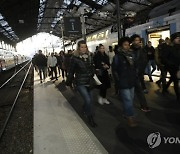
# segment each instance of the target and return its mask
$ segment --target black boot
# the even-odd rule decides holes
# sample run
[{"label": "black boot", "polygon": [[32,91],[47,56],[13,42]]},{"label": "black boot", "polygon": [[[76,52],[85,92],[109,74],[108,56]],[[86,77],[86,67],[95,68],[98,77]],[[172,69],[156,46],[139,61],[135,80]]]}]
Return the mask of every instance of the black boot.
[{"label": "black boot", "polygon": [[155,82],[157,83],[155,84],[157,84],[160,89],[161,87],[161,81],[159,80]]},{"label": "black boot", "polygon": [[94,121],[93,116],[88,116],[87,119],[88,117],[88,122],[91,127],[97,127],[97,125]]},{"label": "black boot", "polygon": [[149,81],[152,82],[153,82],[153,80],[151,76],[149,76]]}]

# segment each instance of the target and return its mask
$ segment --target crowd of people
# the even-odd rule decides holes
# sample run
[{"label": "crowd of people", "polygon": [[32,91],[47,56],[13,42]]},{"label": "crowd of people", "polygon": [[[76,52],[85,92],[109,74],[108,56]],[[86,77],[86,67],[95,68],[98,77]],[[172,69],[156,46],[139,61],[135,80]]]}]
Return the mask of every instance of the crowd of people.
[{"label": "crowd of people", "polygon": [[[120,96],[123,108],[123,115],[130,127],[135,127],[137,124],[134,118],[134,112],[133,107],[134,95],[136,95],[140,105],[140,109],[144,112],[150,112],[147,101],[145,96],[148,92],[144,79],[144,75],[147,74],[150,82],[153,82],[152,74],[157,69],[161,71],[160,79],[156,83],[160,88],[162,93],[165,94],[168,92],[168,88],[173,81],[174,85],[174,89],[178,103],[180,100],[179,87],[178,83],[179,79],[180,65],[180,33],[178,32],[171,35],[171,38],[161,39],[160,38],[158,47],[155,49],[150,41],[147,42],[147,45],[143,46],[141,37],[135,34],[130,37],[122,37],[119,42],[119,44],[114,47],[114,51],[111,45],[107,53],[103,44],[99,44],[94,53],[90,52],[86,43],[84,40],[78,42],[76,51],[69,50],[67,54],[62,51],[58,54],[51,53],[51,55],[47,57],[43,55],[41,50],[34,56],[33,61],[34,65],[39,71],[41,84],[45,80],[48,74],[51,75],[51,80],[53,80],[54,78],[53,74],[55,74],[55,80],[58,80],[57,69],[60,77],[62,75],[63,80],[66,80],[66,85],[75,87],[82,97],[84,101],[83,110],[88,122],[92,127],[96,127],[97,125],[94,120],[93,114],[92,91],[95,87],[99,89],[98,100],[97,100],[99,104],[110,104],[110,102],[107,98],[107,90],[111,88],[112,82],[114,85],[115,93]],[[170,75],[170,79],[167,83],[167,71]],[[96,86],[97,80],[102,84]]]},{"label": "crowd of people", "polygon": [[64,82],[65,81],[65,77],[67,77],[68,71],[71,59],[71,58],[73,51],[69,49],[67,54],[64,53],[64,51],[60,51],[60,53],[59,54],[55,52],[56,53],[52,52],[49,56],[45,56],[42,52],[42,50],[39,50],[38,53],[36,53],[32,59],[32,62],[35,68],[35,69],[38,73],[40,77],[40,83],[46,82],[45,81],[46,79],[49,75],[51,80],[57,80],[59,79],[57,78],[62,76]]}]

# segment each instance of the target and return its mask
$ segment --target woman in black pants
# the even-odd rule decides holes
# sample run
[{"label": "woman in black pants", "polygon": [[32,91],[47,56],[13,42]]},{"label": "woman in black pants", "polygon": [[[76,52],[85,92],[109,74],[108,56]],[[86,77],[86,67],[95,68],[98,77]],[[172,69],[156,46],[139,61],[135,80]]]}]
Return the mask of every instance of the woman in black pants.
[{"label": "woman in black pants", "polygon": [[110,103],[107,99],[106,97],[107,89],[110,88],[110,78],[108,73],[108,69],[110,68],[109,58],[105,52],[105,49],[103,45],[101,44],[100,43],[97,54],[94,57],[94,61],[95,67],[99,81],[100,80],[102,84],[100,87],[100,91],[98,99],[98,103],[102,105],[105,104],[110,104]]}]

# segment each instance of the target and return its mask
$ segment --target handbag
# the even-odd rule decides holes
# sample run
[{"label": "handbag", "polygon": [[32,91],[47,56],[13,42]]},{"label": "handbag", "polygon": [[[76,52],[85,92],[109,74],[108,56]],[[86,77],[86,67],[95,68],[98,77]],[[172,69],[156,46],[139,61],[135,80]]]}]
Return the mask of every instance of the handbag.
[{"label": "handbag", "polygon": [[[91,78],[90,79],[90,87],[93,88],[97,86],[102,85],[102,84],[98,78],[96,74],[93,74],[95,75]],[[86,69],[87,71],[87,67],[84,65]]]},{"label": "handbag", "polygon": [[102,76],[103,74],[103,70],[101,69],[96,69],[96,73],[98,76]]},{"label": "handbag", "polygon": [[99,80],[96,74],[94,74],[93,78],[95,81],[96,85],[102,85],[101,81]]},{"label": "handbag", "polygon": [[90,88],[94,88],[98,86],[102,85],[102,84],[96,75],[95,73],[94,75],[91,79],[90,77],[90,83],[89,81]]}]

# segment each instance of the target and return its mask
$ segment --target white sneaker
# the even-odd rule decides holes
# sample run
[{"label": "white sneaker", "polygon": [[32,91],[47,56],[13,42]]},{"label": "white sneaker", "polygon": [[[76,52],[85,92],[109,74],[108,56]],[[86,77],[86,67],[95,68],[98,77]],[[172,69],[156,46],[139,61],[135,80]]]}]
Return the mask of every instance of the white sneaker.
[{"label": "white sneaker", "polygon": [[104,104],[103,99],[101,96],[98,96],[98,103],[102,105]]},{"label": "white sneaker", "polygon": [[104,103],[109,105],[111,103],[105,98],[103,98],[103,101]]}]

